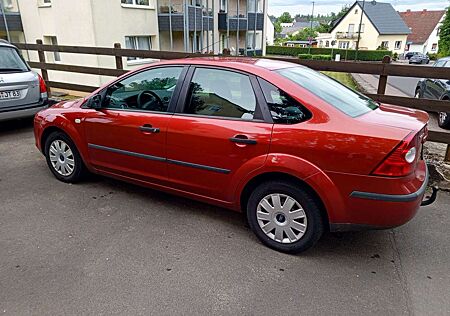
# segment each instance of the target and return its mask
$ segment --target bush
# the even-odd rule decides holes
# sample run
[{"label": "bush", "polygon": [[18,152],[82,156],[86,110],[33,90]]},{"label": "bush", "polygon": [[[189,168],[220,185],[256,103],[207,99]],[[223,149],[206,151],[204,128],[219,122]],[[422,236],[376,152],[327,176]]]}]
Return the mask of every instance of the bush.
[{"label": "bush", "polygon": [[[354,60],[355,56],[355,50],[336,49],[326,48],[308,48],[298,47],[276,46],[268,46],[266,51],[268,55],[277,55],[296,56],[308,54],[309,50],[311,55],[331,55],[334,60],[337,53],[341,55],[341,60]],[[382,50],[359,50],[358,53],[358,60],[363,61],[381,61],[385,55],[392,56],[392,51]]]},{"label": "bush", "polygon": [[431,60],[435,60],[439,59],[439,58],[438,54],[434,53],[430,54],[428,54],[428,56],[430,59]]},{"label": "bush", "polygon": [[312,57],[312,55],[310,54],[299,54],[298,57],[300,59],[311,59]]},{"label": "bush", "polygon": [[327,55],[320,54],[316,55],[312,55],[312,59],[315,60],[330,60],[332,59],[331,55]]}]

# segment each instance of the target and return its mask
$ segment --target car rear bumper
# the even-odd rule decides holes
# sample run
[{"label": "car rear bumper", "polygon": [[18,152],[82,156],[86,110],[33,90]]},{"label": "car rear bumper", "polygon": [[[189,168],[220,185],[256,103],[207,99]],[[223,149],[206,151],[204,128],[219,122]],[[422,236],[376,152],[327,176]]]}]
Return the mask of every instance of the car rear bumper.
[{"label": "car rear bumper", "polygon": [[404,178],[386,180],[386,187],[393,186],[399,187],[399,191],[404,190],[409,193],[399,193],[391,194],[366,191],[367,190],[353,190],[347,193],[346,213],[344,217],[344,221],[330,221],[330,231],[348,231],[374,229],[386,229],[403,225],[414,217],[421,205],[427,187],[429,175],[427,166],[423,160],[414,174]]},{"label": "car rear bumper", "polygon": [[48,107],[48,100],[44,100],[38,103],[20,107],[14,107],[6,109],[1,109],[0,107],[0,121],[30,117],[34,116],[36,113]]}]

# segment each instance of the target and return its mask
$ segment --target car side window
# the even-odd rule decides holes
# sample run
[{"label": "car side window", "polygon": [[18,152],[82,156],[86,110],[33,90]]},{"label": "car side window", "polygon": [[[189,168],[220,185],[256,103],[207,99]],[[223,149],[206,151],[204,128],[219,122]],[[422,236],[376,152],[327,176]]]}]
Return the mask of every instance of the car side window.
[{"label": "car side window", "polygon": [[434,65],[434,67],[443,67],[445,63],[445,60],[439,60],[441,61],[437,61]]},{"label": "car side window", "polygon": [[141,72],[126,78],[121,81],[115,83],[108,88],[104,104],[104,108],[137,110],[144,111],[148,111],[167,112],[172,96],[183,68],[184,67],[162,67]]},{"label": "car side window", "polygon": [[311,118],[311,113],[302,105],[286,93],[264,79],[258,78],[261,87],[266,101],[272,116],[274,123],[285,124],[294,124],[302,122]]},{"label": "car side window", "polygon": [[190,83],[190,89],[185,110],[185,113],[192,114],[219,117],[235,118],[246,120],[252,120],[256,109],[256,98],[250,80],[249,76],[231,71],[215,69],[197,68]]}]

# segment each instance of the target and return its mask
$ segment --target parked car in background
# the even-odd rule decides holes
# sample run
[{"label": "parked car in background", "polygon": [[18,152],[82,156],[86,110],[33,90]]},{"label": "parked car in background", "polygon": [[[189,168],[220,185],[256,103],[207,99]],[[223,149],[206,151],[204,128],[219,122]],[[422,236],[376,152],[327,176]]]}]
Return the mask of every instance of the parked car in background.
[{"label": "parked car in background", "polygon": [[[415,91],[415,98],[423,98],[441,100],[450,100],[450,80],[444,79],[432,79],[429,78],[425,79],[421,79],[418,83]],[[439,115],[438,122],[439,126],[443,128],[450,129],[450,112],[440,112]],[[434,63],[433,67],[442,67],[449,68],[450,72],[450,57],[446,57],[440,59]]]},{"label": "parked car in background", "polygon": [[413,55],[409,60],[409,64],[429,64],[430,60],[428,56],[424,54],[420,53]]},{"label": "parked car in background", "polygon": [[259,59],[221,58],[200,58],[160,62],[128,73],[99,89],[84,99],[60,103],[38,113],[34,123],[36,145],[45,156],[49,168],[56,178],[64,182],[77,182],[89,171],[192,198],[245,213],[252,230],[265,245],[280,251],[292,253],[304,251],[315,244],[325,230],[337,231],[374,228],[389,228],[404,224],[414,216],[422,202],[428,178],[427,166],[421,155],[422,145],[427,137],[428,113],[417,110],[379,104],[320,73],[293,63]]},{"label": "parked car in background", "polygon": [[419,52],[407,52],[405,55],[405,59],[409,59],[408,60],[413,56],[419,54]]},{"label": "parked car in background", "polygon": [[21,56],[17,48],[4,40],[0,40],[0,121],[3,120],[27,117],[30,117],[39,111],[47,107],[48,101],[46,86],[44,81],[39,74],[32,71]]}]

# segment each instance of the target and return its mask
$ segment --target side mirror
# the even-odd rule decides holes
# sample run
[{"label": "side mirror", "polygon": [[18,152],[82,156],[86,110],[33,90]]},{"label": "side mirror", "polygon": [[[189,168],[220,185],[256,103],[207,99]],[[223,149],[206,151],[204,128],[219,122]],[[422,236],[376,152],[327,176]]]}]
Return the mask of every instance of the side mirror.
[{"label": "side mirror", "polygon": [[90,98],[89,103],[89,108],[96,109],[100,109],[102,106],[102,99],[101,95],[97,94]]}]

